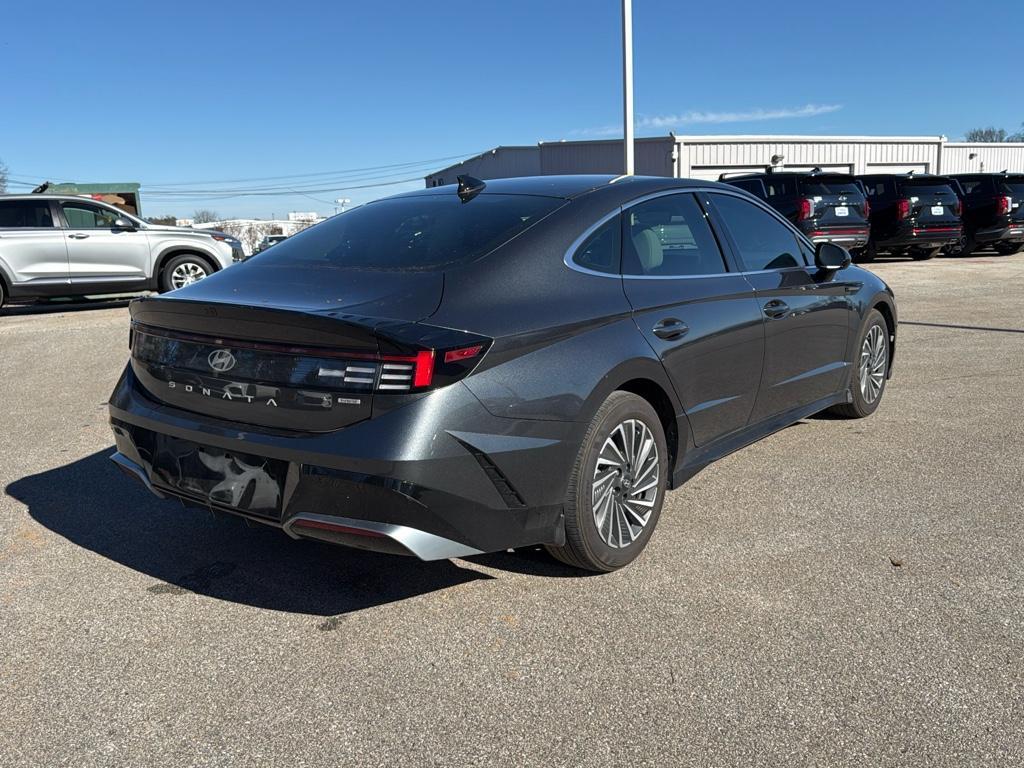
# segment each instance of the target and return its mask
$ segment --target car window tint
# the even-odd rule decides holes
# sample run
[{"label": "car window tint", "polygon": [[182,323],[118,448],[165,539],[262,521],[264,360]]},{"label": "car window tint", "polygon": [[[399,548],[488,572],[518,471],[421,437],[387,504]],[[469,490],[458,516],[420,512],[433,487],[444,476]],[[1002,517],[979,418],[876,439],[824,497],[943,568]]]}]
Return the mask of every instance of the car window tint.
[{"label": "car window tint", "polygon": [[470,261],[483,256],[522,232],[564,204],[565,199],[542,196],[489,193],[484,192],[464,203],[456,194],[413,195],[374,202],[353,209],[283,240],[254,260],[254,264],[284,264],[311,263],[348,268],[390,270],[430,270]]},{"label": "car window tint", "polygon": [[26,201],[13,200],[9,201],[0,201],[0,228],[47,228],[53,226],[49,204],[44,201]]},{"label": "car window tint", "polygon": [[782,197],[789,197],[794,195],[796,190],[796,180],[792,177],[775,177],[773,178],[769,176],[766,182],[767,193],[769,198]]},{"label": "car window tint", "polygon": [[889,194],[886,183],[879,181],[867,180],[863,182],[866,192],[869,197],[877,197]]},{"label": "car window tint", "polygon": [[119,218],[119,214],[108,209],[83,203],[63,203],[62,208],[69,227],[73,229],[109,229],[113,227],[115,221]]},{"label": "car window tint", "polygon": [[726,272],[723,257],[705,216],[691,193],[659,197],[636,205],[626,211],[623,223],[623,274],[633,275],[675,277],[718,274]]},{"label": "car window tint", "polygon": [[573,257],[574,262],[584,268],[608,274],[618,274],[620,269],[621,239],[621,227],[619,217],[614,215],[610,220],[595,230],[577,250]]},{"label": "car window tint", "polygon": [[713,202],[736,244],[745,267],[749,271],[778,269],[805,265],[799,249],[796,236],[784,225],[774,217],[754,204],[733,196],[712,194]]},{"label": "car window tint", "polygon": [[732,182],[734,185],[751,193],[759,197],[764,198],[765,196],[765,189],[762,181],[758,179],[752,180],[744,180]]}]

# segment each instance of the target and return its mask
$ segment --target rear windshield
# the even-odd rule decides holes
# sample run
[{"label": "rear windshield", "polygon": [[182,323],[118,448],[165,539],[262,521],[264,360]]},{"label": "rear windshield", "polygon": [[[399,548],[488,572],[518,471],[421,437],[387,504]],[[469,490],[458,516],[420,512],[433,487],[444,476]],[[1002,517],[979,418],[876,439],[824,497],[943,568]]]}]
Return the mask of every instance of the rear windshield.
[{"label": "rear windshield", "polygon": [[255,256],[253,261],[264,264],[321,263],[339,267],[389,270],[429,270],[474,260],[488,253],[523,231],[565,203],[561,198],[524,195],[480,194],[464,204],[455,193],[448,195],[425,195],[377,201],[351,210],[284,240],[272,249]]},{"label": "rear windshield", "polygon": [[1011,178],[1001,182],[999,185],[1001,192],[1014,198],[1024,198],[1024,177],[1019,178]]},{"label": "rear windshield", "polygon": [[804,194],[813,195],[835,195],[842,194],[862,196],[863,194],[861,190],[854,180],[849,178],[838,178],[834,179],[824,178],[819,179],[807,179],[802,184]]},{"label": "rear windshield", "polygon": [[923,183],[905,184],[904,189],[904,194],[913,196],[934,195],[954,195],[955,193],[949,184],[937,184],[933,182],[931,183]]}]

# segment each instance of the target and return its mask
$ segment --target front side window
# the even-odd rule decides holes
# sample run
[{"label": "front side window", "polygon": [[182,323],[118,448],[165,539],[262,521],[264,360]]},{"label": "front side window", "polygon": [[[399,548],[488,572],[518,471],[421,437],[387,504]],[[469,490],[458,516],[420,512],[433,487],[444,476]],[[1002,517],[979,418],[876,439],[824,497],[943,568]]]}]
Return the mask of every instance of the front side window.
[{"label": "front side window", "polygon": [[0,228],[49,228],[54,226],[48,201],[16,200],[8,201],[0,201]]},{"label": "front side window", "polygon": [[483,256],[524,231],[565,203],[564,199],[544,196],[485,193],[463,203],[456,194],[435,194],[393,198],[367,204],[341,214],[286,239],[257,257],[252,263],[269,265],[314,264],[330,267],[383,270],[431,270],[471,261]]},{"label": "front side window", "polygon": [[805,265],[796,237],[788,228],[772,215],[746,200],[726,195],[712,194],[714,205],[735,243],[745,267],[749,271],[780,269]]},{"label": "front side window", "polygon": [[620,238],[621,228],[619,217],[614,215],[610,220],[595,230],[579,248],[573,256],[573,262],[586,269],[609,274],[619,274],[620,266],[621,242]]},{"label": "front side window", "polygon": [[112,229],[116,220],[120,218],[120,214],[108,209],[86,203],[62,203],[62,208],[69,227],[73,229]]},{"label": "front side window", "polygon": [[675,277],[722,274],[726,269],[721,252],[704,214],[693,195],[688,193],[659,197],[636,205],[626,211],[623,223],[622,272],[627,275]]}]

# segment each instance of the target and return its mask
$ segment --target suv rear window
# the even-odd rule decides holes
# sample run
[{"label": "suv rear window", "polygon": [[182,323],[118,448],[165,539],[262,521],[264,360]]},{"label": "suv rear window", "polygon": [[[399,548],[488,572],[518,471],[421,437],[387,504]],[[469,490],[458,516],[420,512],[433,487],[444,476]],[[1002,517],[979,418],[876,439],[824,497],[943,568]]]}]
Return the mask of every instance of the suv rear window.
[{"label": "suv rear window", "polygon": [[10,200],[0,202],[0,228],[48,228],[53,227],[53,223],[49,205],[46,201]]},{"label": "suv rear window", "polygon": [[491,194],[484,193],[463,204],[457,195],[421,195],[373,202],[337,216],[284,240],[273,248],[255,257],[254,261],[266,264],[282,264],[320,262],[338,267],[387,270],[430,270],[472,261],[483,256],[522,232],[564,204],[565,199],[542,196]]},{"label": "suv rear window", "polygon": [[1015,200],[1024,199],[1024,177],[1012,177],[1004,180],[999,183],[999,188],[1001,193],[1012,196]]},{"label": "suv rear window", "polygon": [[950,185],[945,183],[937,183],[933,182],[922,182],[918,183],[904,182],[903,187],[903,194],[910,196],[933,195],[955,195],[955,193]]},{"label": "suv rear window", "polygon": [[852,178],[837,177],[835,178],[805,179],[802,183],[802,190],[805,195],[830,195],[847,194],[862,195],[861,189]]}]

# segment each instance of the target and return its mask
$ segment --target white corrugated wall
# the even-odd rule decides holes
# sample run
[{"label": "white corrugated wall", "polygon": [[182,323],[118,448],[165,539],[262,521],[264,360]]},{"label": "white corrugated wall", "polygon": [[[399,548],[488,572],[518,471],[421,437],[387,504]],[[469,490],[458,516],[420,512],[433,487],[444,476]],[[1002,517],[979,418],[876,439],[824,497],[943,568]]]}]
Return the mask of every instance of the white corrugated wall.
[{"label": "white corrugated wall", "polygon": [[1005,170],[1024,172],[1024,143],[948,143],[943,147],[942,173],[995,172]]}]

